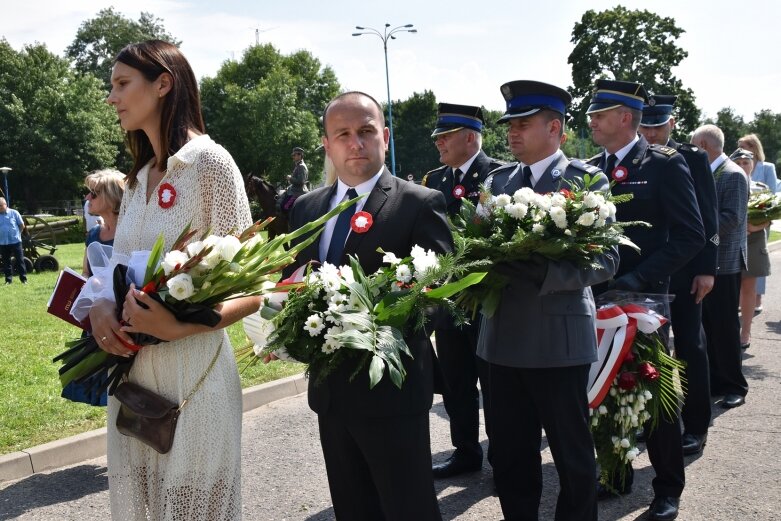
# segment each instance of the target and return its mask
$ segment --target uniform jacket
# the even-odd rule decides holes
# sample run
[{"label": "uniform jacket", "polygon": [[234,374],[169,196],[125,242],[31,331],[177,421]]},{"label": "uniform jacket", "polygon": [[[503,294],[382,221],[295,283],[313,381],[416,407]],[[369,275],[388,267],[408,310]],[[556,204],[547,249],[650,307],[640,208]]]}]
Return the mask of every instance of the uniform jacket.
[{"label": "uniform jacket", "polygon": [[465,188],[465,197],[470,200],[473,204],[477,205],[479,197],[479,188],[488,176],[489,172],[502,165],[503,163],[489,157],[481,150],[465,174],[461,182],[454,181],[454,172],[451,167],[444,165],[427,173],[422,182],[425,187],[441,191],[445,197],[448,215],[455,215],[459,212],[461,205],[461,199],[454,196],[453,190],[458,183]]},{"label": "uniform jacket", "polygon": [[[642,221],[650,223],[651,227],[632,226],[625,229],[625,233],[641,250],[640,254],[628,247],[620,247],[621,261],[617,275],[620,276],[634,271],[653,288],[662,289],[667,287],[671,275],[682,268],[703,248],[705,240],[704,230],[690,173],[683,156],[670,147],[654,145],[649,145],[645,138],[641,137],[637,143],[616,167],[625,167],[628,174],[624,180],[615,184],[611,190],[613,194],[633,193],[633,200],[617,205],[617,222]],[[590,164],[603,167],[604,153],[589,159]]]},{"label": "uniform jacket", "polygon": [[308,168],[302,159],[300,162],[296,163],[290,178],[290,186],[288,190],[289,194],[302,194],[307,192],[308,172]]},{"label": "uniform jacket", "polygon": [[[525,263],[510,263],[511,271],[507,273],[510,282],[503,291],[496,313],[491,318],[483,317],[478,344],[478,355],[489,362],[509,367],[530,368],[562,367],[589,364],[597,359],[595,328],[595,307],[590,286],[609,280],[616,271],[619,259],[616,250],[599,256],[595,261],[602,265],[600,269],[578,267],[568,262],[546,261],[547,269],[544,277],[533,277],[524,271]],[[563,189],[562,181],[580,178],[587,172],[601,176],[596,189],[608,190],[608,179],[598,170],[578,160],[569,161],[562,153],[545,171],[533,189],[540,194]],[[505,166],[492,174],[492,191],[495,195],[515,192],[514,181],[520,182],[520,171],[508,184],[504,179],[518,164]]]},{"label": "uniform jacket", "polygon": [[714,172],[718,205],[719,233],[718,260],[718,275],[724,275],[737,273],[746,267],[747,229],[747,209],[749,190],[749,184],[744,172],[739,166],[730,159],[726,159],[724,163]]},{"label": "uniform jacket", "polygon": [[[373,216],[373,226],[363,234],[349,233],[341,262],[346,264],[348,255],[357,256],[366,273],[374,273],[382,264],[382,254],[377,251],[378,247],[401,258],[409,255],[414,244],[442,254],[453,250],[452,236],[447,223],[444,198],[441,193],[394,177],[385,168],[362,209]],[[355,369],[355,364],[345,363],[319,383],[315,385],[316,375],[310,378],[308,393],[309,405],[317,413],[330,413],[350,417],[380,417],[424,412],[431,407],[433,397],[434,353],[427,334],[423,332],[406,339],[415,360],[404,357],[407,376],[400,391],[391,383],[387,373],[374,389],[369,389],[368,370],[363,370],[350,382],[350,378]],[[335,185],[314,190],[298,198],[290,213],[290,229],[295,229],[327,213],[330,201],[336,189]],[[319,241],[315,241],[298,255],[294,264],[285,270],[288,275],[297,267],[312,260],[319,261]]]}]

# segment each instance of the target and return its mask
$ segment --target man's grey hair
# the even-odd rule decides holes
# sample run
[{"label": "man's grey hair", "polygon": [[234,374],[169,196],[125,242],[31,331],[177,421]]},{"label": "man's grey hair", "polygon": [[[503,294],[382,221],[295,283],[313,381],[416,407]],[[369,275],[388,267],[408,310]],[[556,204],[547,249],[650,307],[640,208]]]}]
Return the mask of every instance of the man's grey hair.
[{"label": "man's grey hair", "polygon": [[692,135],[692,141],[698,139],[702,139],[717,150],[719,151],[723,151],[725,140],[723,131],[715,125],[711,124],[708,124],[701,126],[694,131]]}]

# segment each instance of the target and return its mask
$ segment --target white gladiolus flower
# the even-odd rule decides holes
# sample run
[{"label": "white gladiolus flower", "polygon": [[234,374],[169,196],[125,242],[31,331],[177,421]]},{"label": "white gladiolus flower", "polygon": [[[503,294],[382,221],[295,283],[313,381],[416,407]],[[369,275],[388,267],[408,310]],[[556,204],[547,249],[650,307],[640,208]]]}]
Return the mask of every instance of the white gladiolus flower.
[{"label": "white gladiolus flower", "polygon": [[505,206],[505,211],[512,217],[519,220],[524,218],[527,214],[528,208],[525,204],[517,203],[513,203]]},{"label": "white gladiolus flower", "polygon": [[648,390],[647,389],[643,391],[644,399],[645,397],[646,401],[652,399],[653,396],[652,393]]},{"label": "white gladiolus flower", "polygon": [[639,450],[636,448],[632,448],[634,449],[629,450],[626,455],[626,460],[631,462],[632,461],[637,458],[639,454]]},{"label": "white gladiolus flower", "polygon": [[598,426],[598,421],[599,421],[597,416],[595,416],[592,418],[592,422],[591,422],[594,427]]},{"label": "white gladiolus flower", "polygon": [[630,443],[628,439],[624,438],[620,440],[620,446],[623,448],[628,448],[630,447]]},{"label": "white gladiolus flower", "polygon": [[540,234],[544,232],[545,230],[545,226],[539,223],[537,223],[532,226],[532,232]]},{"label": "white gladiolus flower", "polygon": [[512,202],[511,196],[507,194],[501,194],[493,198],[495,206],[499,208],[505,207]]},{"label": "white gladiolus flower", "polygon": [[188,254],[178,250],[173,250],[165,254],[162,264],[165,274],[168,275],[175,269],[177,265],[181,266],[189,260]]},{"label": "white gladiolus flower", "polygon": [[219,244],[220,257],[227,262],[231,262],[242,246],[242,245],[238,238],[231,235],[229,235],[222,238]]},{"label": "white gladiolus flower", "polygon": [[625,405],[627,404],[627,400],[626,396],[622,396],[620,399],[620,405]]},{"label": "white gladiolus flower", "polygon": [[612,386],[609,390],[609,392],[610,396],[615,397],[617,394],[617,390],[613,387]]},{"label": "white gladiolus flower", "polygon": [[166,285],[169,289],[169,294],[174,298],[178,300],[183,300],[189,298],[196,292],[190,275],[185,273],[180,273],[170,279],[166,283]]},{"label": "white gladiolus flower", "polygon": [[209,270],[213,269],[219,262],[221,258],[220,251],[220,244],[221,238],[214,235],[209,235],[203,242],[203,246],[212,248],[210,252],[201,262],[202,267]]},{"label": "white gladiolus flower", "polygon": [[606,406],[604,405],[600,405],[598,409],[598,411],[600,415],[604,415],[608,413],[608,410]]},{"label": "white gladiolus flower", "polygon": [[397,281],[401,282],[405,284],[409,283],[412,279],[412,274],[410,269],[407,264],[399,264],[396,269],[395,278],[396,276]]},{"label": "white gladiolus flower", "polygon": [[192,257],[196,255],[203,249],[205,245],[202,241],[194,241],[186,246],[186,251],[189,256]]},{"label": "white gladiolus flower", "polygon": [[513,198],[514,202],[518,204],[522,204],[528,206],[535,198],[537,194],[529,187],[525,187],[518,190],[513,194]]},{"label": "white gladiolus flower", "polygon": [[566,206],[566,201],[567,201],[566,197],[562,194],[557,192],[557,193],[551,195],[550,201],[552,207],[562,207]]},{"label": "white gladiolus flower", "polygon": [[339,273],[341,277],[344,281],[345,285],[348,285],[355,282],[354,274],[352,269],[349,265],[344,265],[339,268]]},{"label": "white gladiolus flower", "polygon": [[390,266],[394,266],[402,261],[399,259],[394,253],[390,252],[386,252],[383,257],[382,262],[385,263],[392,265]]},{"label": "white gladiolus flower", "polygon": [[312,338],[313,337],[318,336],[325,326],[324,322],[320,314],[316,313],[309,316],[306,321],[304,326],[304,330],[308,332]]},{"label": "white gladiolus flower", "polygon": [[568,236],[572,236],[573,233],[572,232],[570,229],[565,229],[564,232],[564,234]]},{"label": "white gladiolus flower", "polygon": [[580,215],[578,219],[576,220],[576,224],[587,227],[592,225],[596,221],[596,217],[593,212],[589,212]]}]

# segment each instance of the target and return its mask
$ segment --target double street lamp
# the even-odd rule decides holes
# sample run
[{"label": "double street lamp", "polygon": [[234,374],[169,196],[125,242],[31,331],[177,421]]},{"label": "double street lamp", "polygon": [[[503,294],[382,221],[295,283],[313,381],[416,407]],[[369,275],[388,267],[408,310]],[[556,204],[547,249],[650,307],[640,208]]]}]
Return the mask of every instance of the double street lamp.
[{"label": "double street lamp", "polygon": [[12,168],[8,167],[0,167],[0,170],[3,174],[3,192],[7,203],[10,208],[11,203],[8,188],[7,176],[8,172],[12,171]]},{"label": "double street lamp", "polygon": [[352,36],[359,36],[368,34],[377,36],[382,40],[384,50],[386,74],[386,82],[388,102],[389,127],[390,135],[391,169],[392,175],[396,175],[394,138],[393,129],[392,103],[390,93],[387,48],[388,39],[397,39],[394,35],[403,32],[416,33],[418,30],[413,28],[413,24],[408,24],[389,29],[390,24],[386,23],[382,33],[376,29],[368,27],[356,26],[356,29],[362,32],[352,33]]}]

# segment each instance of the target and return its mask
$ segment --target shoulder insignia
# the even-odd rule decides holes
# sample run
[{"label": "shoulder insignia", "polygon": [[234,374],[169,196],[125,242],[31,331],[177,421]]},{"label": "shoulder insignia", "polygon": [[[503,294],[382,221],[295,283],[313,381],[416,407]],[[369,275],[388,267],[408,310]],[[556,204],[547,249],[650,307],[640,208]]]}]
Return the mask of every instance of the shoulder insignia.
[{"label": "shoulder insignia", "polygon": [[660,145],[653,144],[649,145],[649,149],[655,150],[669,157],[674,155],[678,152],[673,148],[669,147],[665,145]]},{"label": "shoulder insignia", "polygon": [[423,186],[425,187],[427,182],[428,176],[429,175],[428,173],[424,175],[421,180],[421,186]]},{"label": "shoulder insignia", "polygon": [[517,167],[518,163],[519,162],[512,162],[510,163],[502,164],[502,165],[490,171],[489,171],[488,175],[494,175],[504,170],[509,168],[513,169]]},{"label": "shoulder insignia", "polygon": [[588,164],[580,159],[571,159],[569,162],[569,166],[573,167],[579,170],[592,174],[600,173],[601,169],[596,166]]},{"label": "shoulder insignia", "polygon": [[586,162],[590,164],[594,162],[596,162],[598,163],[603,155],[604,154],[600,152],[600,153],[586,160]]},{"label": "shoulder insignia", "polygon": [[444,170],[444,169],[448,167],[445,165],[441,165],[443,166],[438,167],[427,172],[426,175],[427,176],[438,171]]},{"label": "shoulder insignia", "polygon": [[677,148],[680,152],[681,150],[686,151],[697,152],[701,150],[696,146],[690,143],[679,143]]}]

